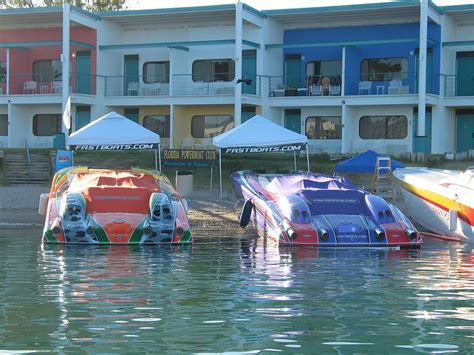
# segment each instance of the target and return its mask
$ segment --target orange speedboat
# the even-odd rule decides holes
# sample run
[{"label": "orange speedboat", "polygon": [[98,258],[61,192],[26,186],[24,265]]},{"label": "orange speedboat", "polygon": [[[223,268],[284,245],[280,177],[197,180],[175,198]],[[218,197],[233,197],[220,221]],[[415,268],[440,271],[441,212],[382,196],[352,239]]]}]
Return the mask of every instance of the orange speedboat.
[{"label": "orange speedboat", "polygon": [[135,169],[119,171],[100,169],[89,169],[85,167],[72,167],[61,170],[54,176],[50,193],[41,195],[39,210],[46,218],[43,234],[43,242],[52,243],[124,244],[192,243],[192,237],[187,217],[187,203],[174,189],[171,183],[165,176],[149,170]]}]

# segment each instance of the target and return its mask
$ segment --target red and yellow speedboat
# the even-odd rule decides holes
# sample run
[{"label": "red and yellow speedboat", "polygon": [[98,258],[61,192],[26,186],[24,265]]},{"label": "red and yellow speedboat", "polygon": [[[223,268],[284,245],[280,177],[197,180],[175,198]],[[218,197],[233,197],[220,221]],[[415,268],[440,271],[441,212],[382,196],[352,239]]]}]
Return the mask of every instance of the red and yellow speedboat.
[{"label": "red and yellow speedboat", "polygon": [[432,169],[420,167],[396,169],[393,173],[401,188],[403,199],[403,207],[406,213],[425,228],[441,236],[446,236],[461,241],[474,242],[474,168],[470,168],[464,171]]},{"label": "red and yellow speedboat", "polygon": [[46,218],[43,234],[43,241],[50,243],[126,244],[188,243],[193,242],[187,216],[187,204],[174,189],[169,180],[164,176],[153,171],[137,169],[120,171],[100,169],[90,169],[83,167],[72,167],[61,170],[54,176],[50,192],[41,196],[39,210]]}]

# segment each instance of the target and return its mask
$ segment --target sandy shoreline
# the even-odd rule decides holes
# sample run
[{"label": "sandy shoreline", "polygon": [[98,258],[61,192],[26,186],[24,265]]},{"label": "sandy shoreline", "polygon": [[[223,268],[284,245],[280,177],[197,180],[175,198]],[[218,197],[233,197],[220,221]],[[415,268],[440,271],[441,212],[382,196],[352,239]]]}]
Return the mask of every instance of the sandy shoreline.
[{"label": "sandy shoreline", "polygon": [[[39,197],[41,193],[48,193],[48,186],[28,185],[12,186],[0,187],[0,231],[5,230],[41,230],[44,222],[44,218],[38,214],[38,209]],[[196,190],[191,196],[187,197],[189,208],[188,218],[193,231],[198,234],[208,231],[223,231],[227,233],[238,234],[242,234],[245,232],[239,227],[238,220],[238,215],[231,198],[220,199],[218,191]]]}]

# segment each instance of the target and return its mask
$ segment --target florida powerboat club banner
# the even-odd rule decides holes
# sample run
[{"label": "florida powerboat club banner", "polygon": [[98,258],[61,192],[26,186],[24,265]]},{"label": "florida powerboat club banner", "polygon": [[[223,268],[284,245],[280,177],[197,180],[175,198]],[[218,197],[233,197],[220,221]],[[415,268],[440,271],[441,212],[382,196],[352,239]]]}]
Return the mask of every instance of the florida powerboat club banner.
[{"label": "florida powerboat club banner", "polygon": [[257,153],[279,153],[296,152],[300,152],[303,148],[305,144],[293,144],[289,145],[272,146],[266,147],[231,147],[223,149],[222,153],[229,154],[234,154]]},{"label": "florida powerboat club banner", "polygon": [[125,150],[147,150],[158,149],[159,145],[154,143],[139,143],[137,144],[115,144],[93,145],[71,145],[71,148],[75,150],[86,151],[102,151],[106,150],[110,151]]}]

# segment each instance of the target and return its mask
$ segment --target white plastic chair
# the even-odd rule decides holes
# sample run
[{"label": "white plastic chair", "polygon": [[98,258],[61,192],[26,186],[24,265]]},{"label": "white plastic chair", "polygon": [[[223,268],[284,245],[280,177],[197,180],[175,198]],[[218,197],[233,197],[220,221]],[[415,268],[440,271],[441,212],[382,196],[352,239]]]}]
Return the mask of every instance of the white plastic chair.
[{"label": "white plastic chair", "polygon": [[32,94],[36,94],[37,92],[37,82],[35,81],[27,81],[25,82],[24,83],[23,94],[31,93]]},{"label": "white plastic chair", "polygon": [[320,85],[312,84],[310,88],[310,95],[313,96],[321,96],[322,94],[322,86]]},{"label": "white plastic chair", "polygon": [[390,94],[399,94],[401,93],[402,85],[402,81],[397,79],[398,80],[392,80],[389,82],[389,86],[387,91],[389,95]]},{"label": "white plastic chair", "polygon": [[366,91],[368,96],[370,93],[371,95],[371,90],[372,82],[370,81],[363,81],[359,82],[359,95],[361,95],[363,91]]},{"label": "white plastic chair", "polygon": [[341,85],[330,85],[329,88],[329,95],[332,96],[339,96],[341,91]]},{"label": "white plastic chair", "polygon": [[55,81],[51,82],[51,93],[56,94],[61,94],[62,92],[62,82],[60,81]]},{"label": "white plastic chair", "polygon": [[132,93],[136,93],[137,96],[139,93],[139,83],[137,82],[130,82],[128,85],[127,90],[127,94],[128,96],[132,96]]}]

